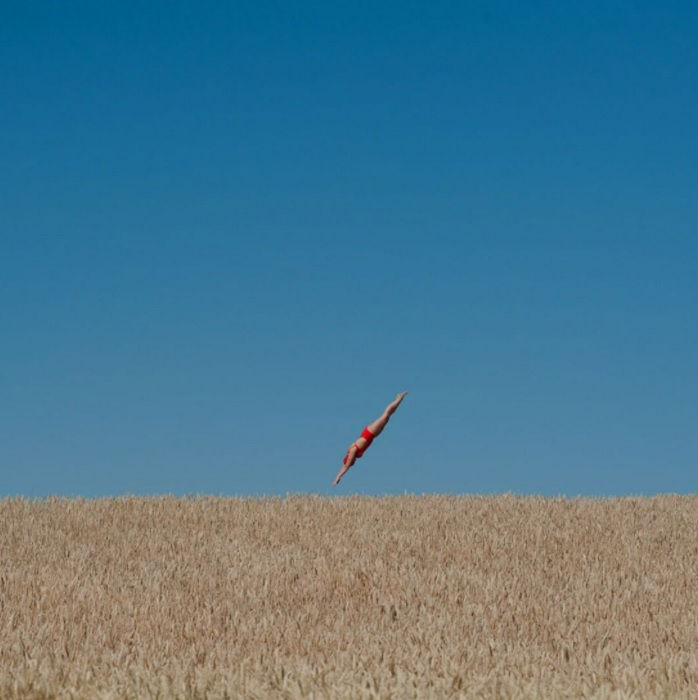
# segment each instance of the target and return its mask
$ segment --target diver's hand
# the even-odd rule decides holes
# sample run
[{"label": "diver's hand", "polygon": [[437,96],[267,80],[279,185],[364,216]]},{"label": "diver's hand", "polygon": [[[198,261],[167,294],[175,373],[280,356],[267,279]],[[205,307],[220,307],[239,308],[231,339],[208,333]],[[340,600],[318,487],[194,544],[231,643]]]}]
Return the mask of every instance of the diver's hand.
[{"label": "diver's hand", "polygon": [[335,478],[335,479],[332,485],[337,486],[346,472],[348,471],[348,467],[343,467],[340,471]]}]

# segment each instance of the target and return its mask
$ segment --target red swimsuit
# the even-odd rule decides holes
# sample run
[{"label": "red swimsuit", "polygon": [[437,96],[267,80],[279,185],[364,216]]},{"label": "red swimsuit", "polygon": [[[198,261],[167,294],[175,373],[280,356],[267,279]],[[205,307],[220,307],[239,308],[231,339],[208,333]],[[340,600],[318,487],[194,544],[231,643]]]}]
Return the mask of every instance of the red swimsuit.
[{"label": "red swimsuit", "polygon": [[[360,437],[366,439],[366,443],[361,449],[355,442],[352,446],[356,446],[356,458],[361,458],[365,452],[371,444],[375,436],[367,427],[362,432]],[[348,457],[349,451],[348,451],[344,458],[343,462],[346,465]]]}]

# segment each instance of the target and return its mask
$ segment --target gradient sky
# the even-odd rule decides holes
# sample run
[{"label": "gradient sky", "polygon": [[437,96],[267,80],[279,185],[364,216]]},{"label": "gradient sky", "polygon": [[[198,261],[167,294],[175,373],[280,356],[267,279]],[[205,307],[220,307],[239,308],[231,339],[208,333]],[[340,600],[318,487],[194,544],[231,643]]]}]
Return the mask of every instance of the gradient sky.
[{"label": "gradient sky", "polygon": [[[694,491],[696,470],[698,251],[698,5],[694,2],[204,2],[132,3],[122,2],[0,2],[0,495],[227,494],[456,492],[615,495]],[[388,428],[336,490],[330,486],[347,445],[402,388],[411,392]]]}]

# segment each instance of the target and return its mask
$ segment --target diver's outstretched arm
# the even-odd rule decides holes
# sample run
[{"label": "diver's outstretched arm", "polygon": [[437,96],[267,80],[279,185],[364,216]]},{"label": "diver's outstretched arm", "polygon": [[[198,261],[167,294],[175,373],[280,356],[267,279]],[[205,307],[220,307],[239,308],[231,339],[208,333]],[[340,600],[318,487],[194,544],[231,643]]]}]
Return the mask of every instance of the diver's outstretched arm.
[{"label": "diver's outstretched arm", "polygon": [[335,478],[333,484],[334,486],[338,485],[342,478],[351,467],[356,460],[357,447],[353,446],[348,452],[346,457],[345,462]]},{"label": "diver's outstretched arm", "polygon": [[349,466],[345,465],[343,465],[342,469],[339,471],[335,478],[333,482],[333,486],[337,486],[341,480],[342,478],[350,468]]}]

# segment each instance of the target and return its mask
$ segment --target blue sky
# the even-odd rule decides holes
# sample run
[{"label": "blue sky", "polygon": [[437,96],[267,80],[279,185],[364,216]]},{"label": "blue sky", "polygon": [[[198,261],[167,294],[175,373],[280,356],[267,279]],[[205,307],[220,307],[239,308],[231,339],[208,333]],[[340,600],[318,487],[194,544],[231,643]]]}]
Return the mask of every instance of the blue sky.
[{"label": "blue sky", "polygon": [[[694,491],[696,461],[697,234],[698,148],[698,5],[691,2],[269,3],[0,2],[0,330],[0,495],[236,494],[449,492],[608,495]],[[330,487],[346,447],[402,388],[411,392],[395,418],[337,490]]]}]

